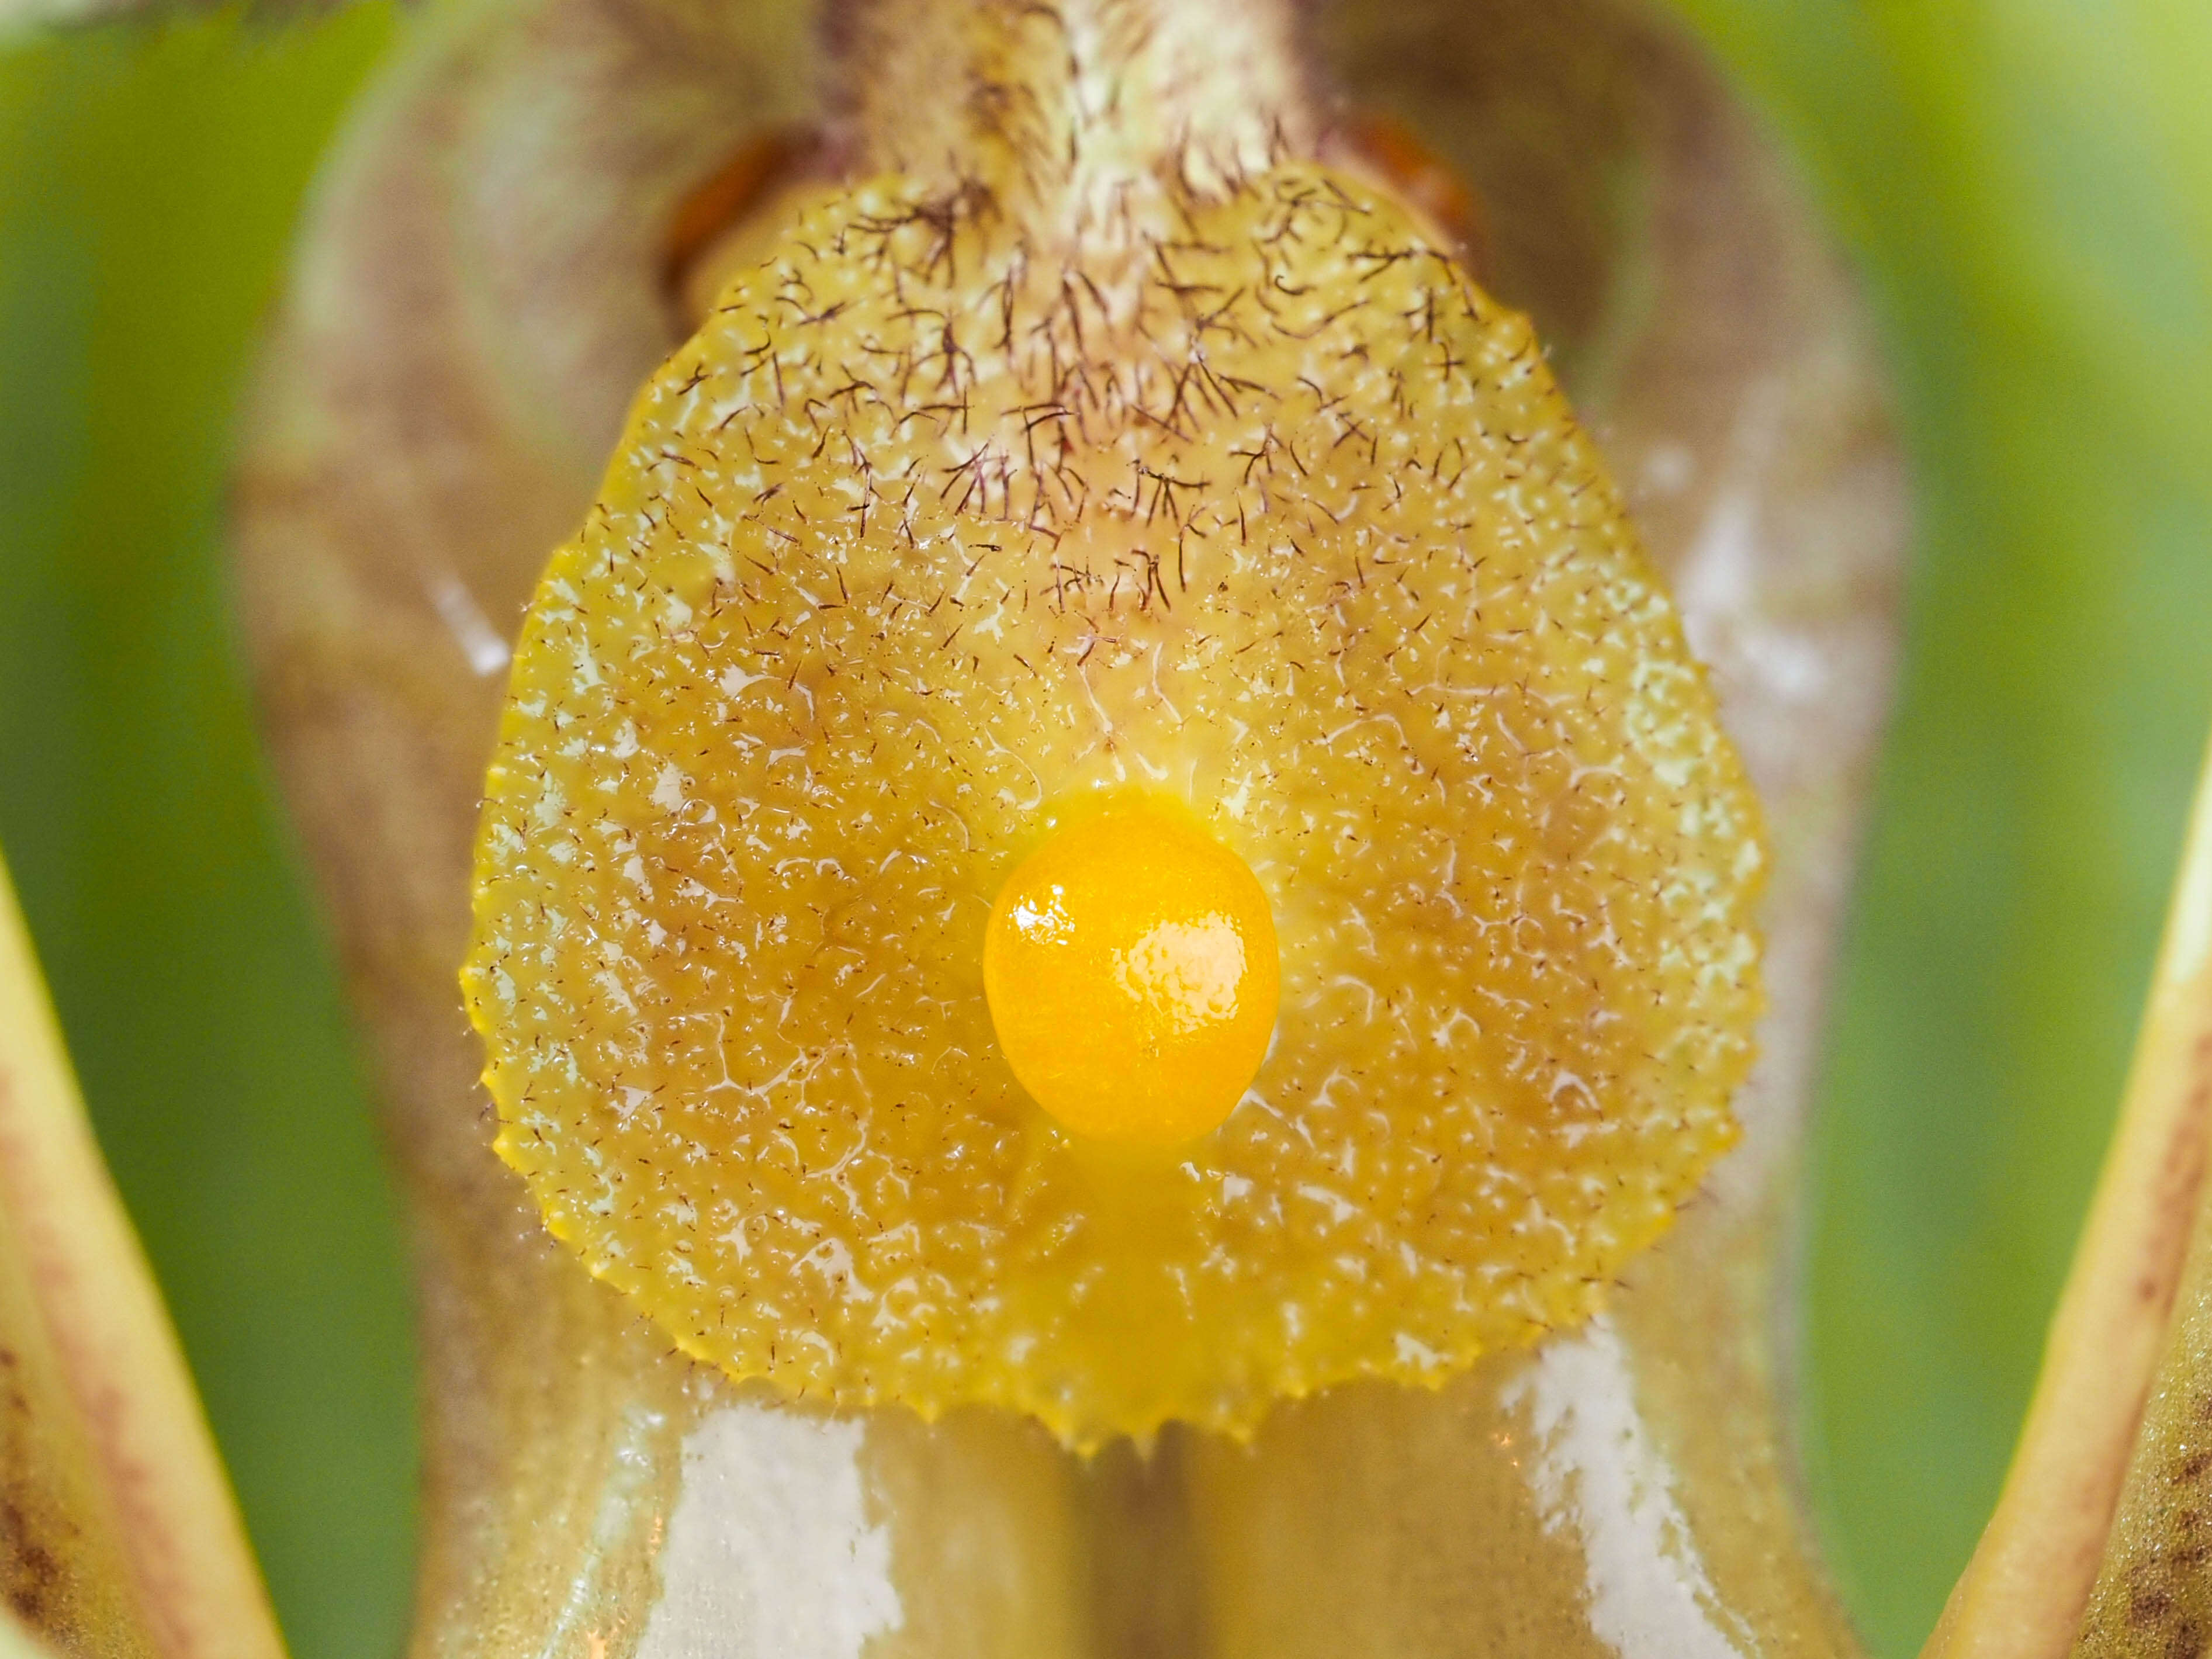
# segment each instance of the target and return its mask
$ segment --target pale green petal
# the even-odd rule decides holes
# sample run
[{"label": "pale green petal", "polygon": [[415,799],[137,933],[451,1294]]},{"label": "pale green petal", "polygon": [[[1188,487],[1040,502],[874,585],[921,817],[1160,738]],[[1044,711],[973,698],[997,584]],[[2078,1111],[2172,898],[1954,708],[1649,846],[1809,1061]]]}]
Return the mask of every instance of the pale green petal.
[{"label": "pale green petal", "polygon": [[162,1659],[278,1659],[283,1649],[173,1334],[91,1135],[4,871],[0,869],[0,1596],[30,1626],[65,1651]]}]

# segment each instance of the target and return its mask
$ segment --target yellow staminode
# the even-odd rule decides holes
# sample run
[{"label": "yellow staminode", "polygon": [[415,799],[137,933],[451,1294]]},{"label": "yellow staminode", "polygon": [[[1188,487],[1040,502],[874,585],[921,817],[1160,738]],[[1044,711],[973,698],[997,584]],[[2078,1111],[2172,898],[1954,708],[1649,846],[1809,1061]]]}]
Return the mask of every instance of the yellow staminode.
[{"label": "yellow staminode", "polygon": [[[468,1001],[487,1046],[499,1141],[557,1235],[695,1356],[830,1404],[1010,1407],[1085,1449],[1174,1419],[1244,1433],[1277,1401],[1361,1376],[1434,1383],[1478,1355],[1581,1321],[1728,1146],[1758,1009],[1759,814],[1671,606],[1524,320],[1491,301],[1396,206],[1323,167],[1291,162],[1198,196],[1107,194],[1096,231],[1068,247],[993,201],[894,176],[828,195],[742,276],[641,398],[593,512],[550,563],[524,627],[480,833]],[[1085,957],[1019,931],[1056,884]]]},{"label": "yellow staminode", "polygon": [[1181,814],[1146,803],[1129,803],[1060,830],[1012,874],[995,902],[984,946],[983,978],[998,1041],[1017,1079],[1042,1107],[1075,1134],[1107,1141],[1169,1146],[1213,1131],[1237,1103],[1260,1066],[1274,1025],[1278,997],[1277,944],[1266,895],[1247,865]]}]

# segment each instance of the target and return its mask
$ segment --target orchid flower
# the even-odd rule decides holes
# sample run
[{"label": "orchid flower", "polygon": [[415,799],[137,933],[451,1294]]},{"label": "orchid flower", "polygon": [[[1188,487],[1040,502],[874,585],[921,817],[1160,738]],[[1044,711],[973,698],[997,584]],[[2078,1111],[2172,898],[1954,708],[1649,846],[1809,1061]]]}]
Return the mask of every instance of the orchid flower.
[{"label": "orchid flower", "polygon": [[[413,1220],[427,1468],[415,1651],[846,1659],[899,1656],[1724,1655],[1857,1653],[1805,1512],[1791,1419],[1797,1200],[1826,985],[1895,656],[1908,495],[1869,308],[1789,159],[1679,21],[1611,7],[1081,0],[1030,9],[943,0],[724,4],[519,0],[421,15],[331,149],[268,337],[234,465],[229,532],[268,744],[335,928]],[[1656,1244],[1627,1255],[1534,1340],[1304,1389],[1194,1425],[1188,1412],[1060,1420],[1024,1387],[820,1403],[745,1370],[610,1263],[620,1230],[584,1265],[550,1234],[580,1222],[493,1155],[495,1115],[454,980],[471,948],[471,852],[526,600],[585,511],[638,387],[793,234],[833,286],[836,212],[812,199],[883,167],[927,177],[980,85],[1015,106],[1081,106],[1069,154],[1105,132],[1186,147],[1218,182],[1284,154],[1382,181],[1447,258],[1531,315],[1665,582],[1768,824],[1759,1058],[1731,1100],[1740,1132]],[[13,1620],[0,1634],[26,1653],[276,1654],[283,1646],[183,1363],[90,1136],[21,927],[0,913],[0,1349],[12,1411],[0,1544]],[[2212,1631],[2203,1485],[2204,1059],[2212,1050],[2212,807],[2199,805],[2119,1122],[2007,1488],[1927,1652],[1943,1656],[2197,1651]],[[975,18],[1054,30],[1065,50],[982,71]],[[487,987],[505,958],[479,935],[471,981],[499,1058]]]}]

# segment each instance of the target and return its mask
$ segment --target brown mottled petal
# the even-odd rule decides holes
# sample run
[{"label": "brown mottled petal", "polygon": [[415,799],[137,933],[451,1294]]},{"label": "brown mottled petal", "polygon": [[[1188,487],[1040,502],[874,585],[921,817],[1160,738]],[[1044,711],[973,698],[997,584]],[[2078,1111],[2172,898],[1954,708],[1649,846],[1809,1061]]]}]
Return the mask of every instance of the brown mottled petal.
[{"label": "brown mottled petal", "polygon": [[1475,186],[1500,297],[1533,312],[1667,570],[1774,826],[1765,1060],[1738,1105],[1747,1139],[1597,1324],[1426,1393],[1354,1385],[1281,1410],[1249,1449],[1171,1431],[1153,1456],[1070,1457],[1031,1424],[975,1410],[926,1426],[899,1409],[836,1418],[778,1405],[687,1363],[545,1237],[518,1181],[499,1164],[453,978],[467,927],[469,840],[519,610],[547,555],[581,515],[632,392],[675,339],[660,264],[676,207],[753,136],[823,119],[811,20],[800,7],[644,0],[532,0],[423,20],[362,108],[327,174],[265,371],[236,503],[242,585],[273,743],[337,921],[355,992],[376,1042],[422,1243],[430,1487],[418,1646],[423,1652],[684,1655],[719,1641],[787,1659],[871,1656],[1202,1653],[1273,1659],[1359,1648],[1401,1654],[1850,1653],[1794,1498],[1786,1419],[1787,1238],[1820,988],[1887,677],[1904,498],[1862,314],[1786,168],[1690,42],[1641,9],[1592,0],[1365,0],[1308,19],[1313,74],[1404,125]]},{"label": "brown mottled petal", "polygon": [[2212,1638],[2212,1217],[2204,1181],[2212,1149],[2212,761],[2207,761],[2118,1126],[2049,1339],[2035,1395],[1999,1504],[1925,1651],[1924,1659],[2025,1659],[2202,1653]]},{"label": "brown mottled petal", "polygon": [[46,1642],[66,1652],[164,1659],[278,1659],[282,1644],[173,1333],[92,1136],[4,871],[0,871],[0,1653],[36,1655]]}]

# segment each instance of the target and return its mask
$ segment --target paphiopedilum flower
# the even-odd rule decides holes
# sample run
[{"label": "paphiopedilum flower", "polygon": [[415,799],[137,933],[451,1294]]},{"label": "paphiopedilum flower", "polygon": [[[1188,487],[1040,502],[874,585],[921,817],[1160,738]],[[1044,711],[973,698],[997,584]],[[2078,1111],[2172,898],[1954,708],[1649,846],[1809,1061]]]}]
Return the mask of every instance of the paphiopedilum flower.
[{"label": "paphiopedilum flower", "polygon": [[[1189,1410],[1103,1425],[1158,1432],[1149,1452],[1048,1423],[1016,1390],[820,1409],[668,1352],[669,1310],[595,1283],[544,1234],[540,1207],[490,1156],[477,1047],[456,1028],[452,972],[465,951],[471,842],[520,603],[580,515],[630,392],[689,323],[667,238],[692,187],[769,131],[826,131],[809,165],[835,185],[847,126],[884,99],[922,129],[941,76],[963,98],[979,83],[960,56],[921,52],[951,9],[886,6],[847,18],[838,79],[816,82],[812,21],[795,8],[647,9],[556,0],[431,25],[341,149],[307,240],[240,475],[239,536],[273,735],[313,849],[329,879],[422,1220],[433,1484],[419,1644],[429,1650],[742,1653],[1849,1652],[1791,1494],[1776,1367],[1777,1270],[1826,940],[1883,677],[1888,573],[1901,526],[1875,383],[1847,284],[1726,88],[1666,27],[1597,14],[1519,18],[1528,40],[1577,48],[1492,63],[1486,16],[1346,11],[1315,22],[1299,73],[1427,117],[1426,143],[1486,186],[1497,277],[1545,309],[1617,477],[1645,480],[1638,516],[1773,829],[1764,1060],[1731,1103],[1743,1136],[1669,1235],[1533,1345],[1461,1354],[1429,1389],[1385,1375],[1236,1417],[1242,1440],[1185,1426]],[[52,1289],[40,1201],[64,1198],[73,1237],[95,1239],[96,1183],[46,1174],[41,1150],[71,1146],[60,1074],[27,998],[4,1028],[18,1094],[46,1103],[9,1165],[37,1446],[62,1449],[27,1540],[69,1589],[22,1612],[65,1648],[240,1652],[272,1642],[175,1370],[126,1255],[104,1245],[90,1267],[112,1297]],[[2185,1067],[2202,1012],[2192,910],[2173,943],[2142,1085],[2018,1486],[1944,1640],[1994,1654],[2063,1648],[2084,1603],[2138,1413],[2127,1387],[2075,1390],[2080,1358],[2144,1378],[2178,1273],[2203,1140]],[[1601,158],[1492,125],[1504,89],[1524,111],[1575,108],[1648,170],[1656,207],[1628,247],[1558,234]],[[1036,14],[1068,37],[1076,71],[1119,30],[1246,42],[1236,66],[1278,98],[1267,52],[1289,46],[1269,9],[1115,7]],[[2147,1496],[2097,1618],[2185,1620],[2185,1593],[2160,1590],[2162,1514]],[[1672,672],[1680,644],[1660,625],[1590,673],[1596,706],[1642,663]],[[1263,122],[1265,144],[1322,151],[1329,120]],[[98,1343],[88,1306],[137,1310],[129,1345]],[[1808,703],[1777,664],[1812,660],[1839,692]],[[744,370],[740,342],[708,342],[698,368]],[[1614,276],[1633,265],[1656,303],[1625,307]],[[1269,784],[1339,794],[1357,783],[1327,775]],[[1243,597],[1226,621],[1259,634],[1260,600]],[[1593,94],[1583,46],[1621,75]],[[870,434],[896,475],[897,431]],[[1449,666],[1481,675],[1480,639]],[[864,193],[846,210],[896,219]]]}]

